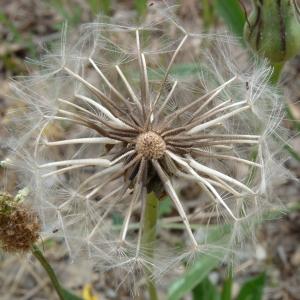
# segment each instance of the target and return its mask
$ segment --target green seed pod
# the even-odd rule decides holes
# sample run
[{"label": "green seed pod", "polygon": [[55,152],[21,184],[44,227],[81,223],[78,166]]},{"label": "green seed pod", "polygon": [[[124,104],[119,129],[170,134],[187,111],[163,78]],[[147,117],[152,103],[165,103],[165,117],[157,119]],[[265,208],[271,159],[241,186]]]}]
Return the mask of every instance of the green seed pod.
[{"label": "green seed pod", "polygon": [[254,8],[247,20],[244,29],[244,37],[254,51],[255,51],[260,55],[269,59],[271,63],[283,63],[300,52],[300,33],[299,10],[296,4],[295,0],[253,0],[253,4]]}]

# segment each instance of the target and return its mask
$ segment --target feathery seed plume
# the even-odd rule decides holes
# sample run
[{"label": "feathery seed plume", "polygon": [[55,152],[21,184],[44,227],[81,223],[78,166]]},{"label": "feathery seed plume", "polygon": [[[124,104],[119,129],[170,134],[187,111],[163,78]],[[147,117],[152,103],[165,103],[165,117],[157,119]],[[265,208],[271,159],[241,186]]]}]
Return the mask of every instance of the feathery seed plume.
[{"label": "feathery seed plume", "polygon": [[[272,183],[282,175],[280,149],[278,145],[282,109],[279,96],[267,83],[272,69],[262,62],[251,62],[244,52],[236,53],[228,36],[210,36],[188,31],[172,16],[166,13],[164,17],[155,19],[139,26],[119,24],[104,19],[83,26],[76,42],[68,41],[65,28],[58,52],[46,55],[39,61],[40,71],[31,77],[15,82],[15,91],[25,103],[26,113],[17,119],[15,131],[20,137],[14,146],[18,157],[22,157],[18,164],[27,175],[25,184],[35,191],[35,202],[47,231],[63,235],[71,256],[86,254],[103,269],[118,267],[130,271],[138,265],[157,268],[158,273],[168,269],[169,264],[197,253],[212,253],[212,249],[230,248],[242,241],[241,228],[250,228],[273,201]],[[154,190],[158,194],[168,196],[178,217],[169,217],[176,223],[183,223],[188,244],[178,251],[159,234],[156,253],[153,258],[147,256],[147,246],[141,244],[146,194]],[[196,184],[201,192],[194,206],[179,196],[178,187],[185,183]],[[211,224],[223,225],[229,235],[221,234],[217,241],[208,240],[206,228]],[[206,51],[203,42],[209,39],[210,48]],[[161,231],[167,222],[161,221]]]}]

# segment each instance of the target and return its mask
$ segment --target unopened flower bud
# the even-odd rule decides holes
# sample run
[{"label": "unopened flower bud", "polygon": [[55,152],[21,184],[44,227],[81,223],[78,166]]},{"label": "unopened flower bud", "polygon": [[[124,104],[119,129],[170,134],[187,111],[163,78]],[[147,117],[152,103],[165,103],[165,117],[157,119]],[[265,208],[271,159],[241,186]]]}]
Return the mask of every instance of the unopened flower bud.
[{"label": "unopened flower bud", "polygon": [[293,0],[254,0],[253,2],[254,8],[247,20],[244,30],[244,37],[251,47],[261,55],[269,59],[271,63],[281,63],[295,56],[300,50],[300,25],[298,17],[299,12],[295,3]]},{"label": "unopened flower bud", "polygon": [[38,217],[36,213],[28,207],[21,203],[18,203],[11,195],[4,193],[0,193],[0,247],[5,251],[14,253],[15,252],[24,252],[29,251],[32,245],[38,240],[40,232],[40,222]]}]

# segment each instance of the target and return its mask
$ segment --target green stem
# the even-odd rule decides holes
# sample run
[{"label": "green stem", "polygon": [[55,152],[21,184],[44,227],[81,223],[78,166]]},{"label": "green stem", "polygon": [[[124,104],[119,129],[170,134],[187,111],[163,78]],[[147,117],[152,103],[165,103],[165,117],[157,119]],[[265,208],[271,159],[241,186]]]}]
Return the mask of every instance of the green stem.
[{"label": "green stem", "polygon": [[275,85],[279,82],[282,70],[284,66],[284,63],[275,63],[274,62],[273,67],[274,68],[270,81],[271,84]]},{"label": "green stem", "polygon": [[232,293],[233,277],[233,273],[232,266],[230,266],[228,274],[224,281],[224,282],[221,295],[221,299],[232,299]]},{"label": "green stem", "polygon": [[[156,236],[156,229],[158,217],[159,200],[154,192],[150,192],[147,196],[145,207],[145,211],[143,229],[143,234],[142,243],[145,248],[145,253],[149,258],[153,258]],[[147,283],[148,289],[150,296],[150,300],[158,300],[158,297],[156,288],[155,283],[153,279],[153,271],[150,267],[146,269]]]},{"label": "green stem", "polygon": [[42,253],[38,247],[39,246],[33,245],[31,250],[36,259],[38,260],[44,269],[47,273],[50,279],[52,284],[58,295],[60,300],[65,300],[63,288],[61,286],[53,269],[50,265],[47,260]]}]

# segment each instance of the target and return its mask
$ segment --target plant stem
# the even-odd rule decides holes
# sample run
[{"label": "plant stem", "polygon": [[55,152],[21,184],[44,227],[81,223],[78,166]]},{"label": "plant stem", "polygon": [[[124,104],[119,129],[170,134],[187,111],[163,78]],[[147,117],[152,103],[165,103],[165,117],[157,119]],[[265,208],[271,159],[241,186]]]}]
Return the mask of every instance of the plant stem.
[{"label": "plant stem", "polygon": [[222,299],[232,299],[232,294],[233,276],[233,271],[232,266],[230,266],[228,274],[226,278],[225,279],[223,286],[221,296],[222,294]]},{"label": "plant stem", "polygon": [[273,66],[273,71],[272,75],[270,79],[270,83],[274,85],[278,84],[279,80],[280,80],[281,72],[284,66],[284,63],[274,63]]},{"label": "plant stem", "polygon": [[[150,259],[153,258],[156,235],[156,229],[158,217],[158,212],[159,200],[154,192],[150,192],[147,196],[145,207],[145,212],[143,228],[143,233],[142,244],[146,250],[145,249],[145,253]],[[150,300],[158,300],[158,297],[156,288],[155,283],[153,279],[153,271],[151,268],[147,268],[146,271],[148,289],[150,297]]]},{"label": "plant stem", "polygon": [[47,273],[50,279],[52,284],[58,295],[60,300],[65,300],[63,288],[61,286],[53,269],[50,265],[47,260],[42,253],[38,247],[39,246],[33,245],[31,250],[36,259],[38,260],[44,269]]}]

